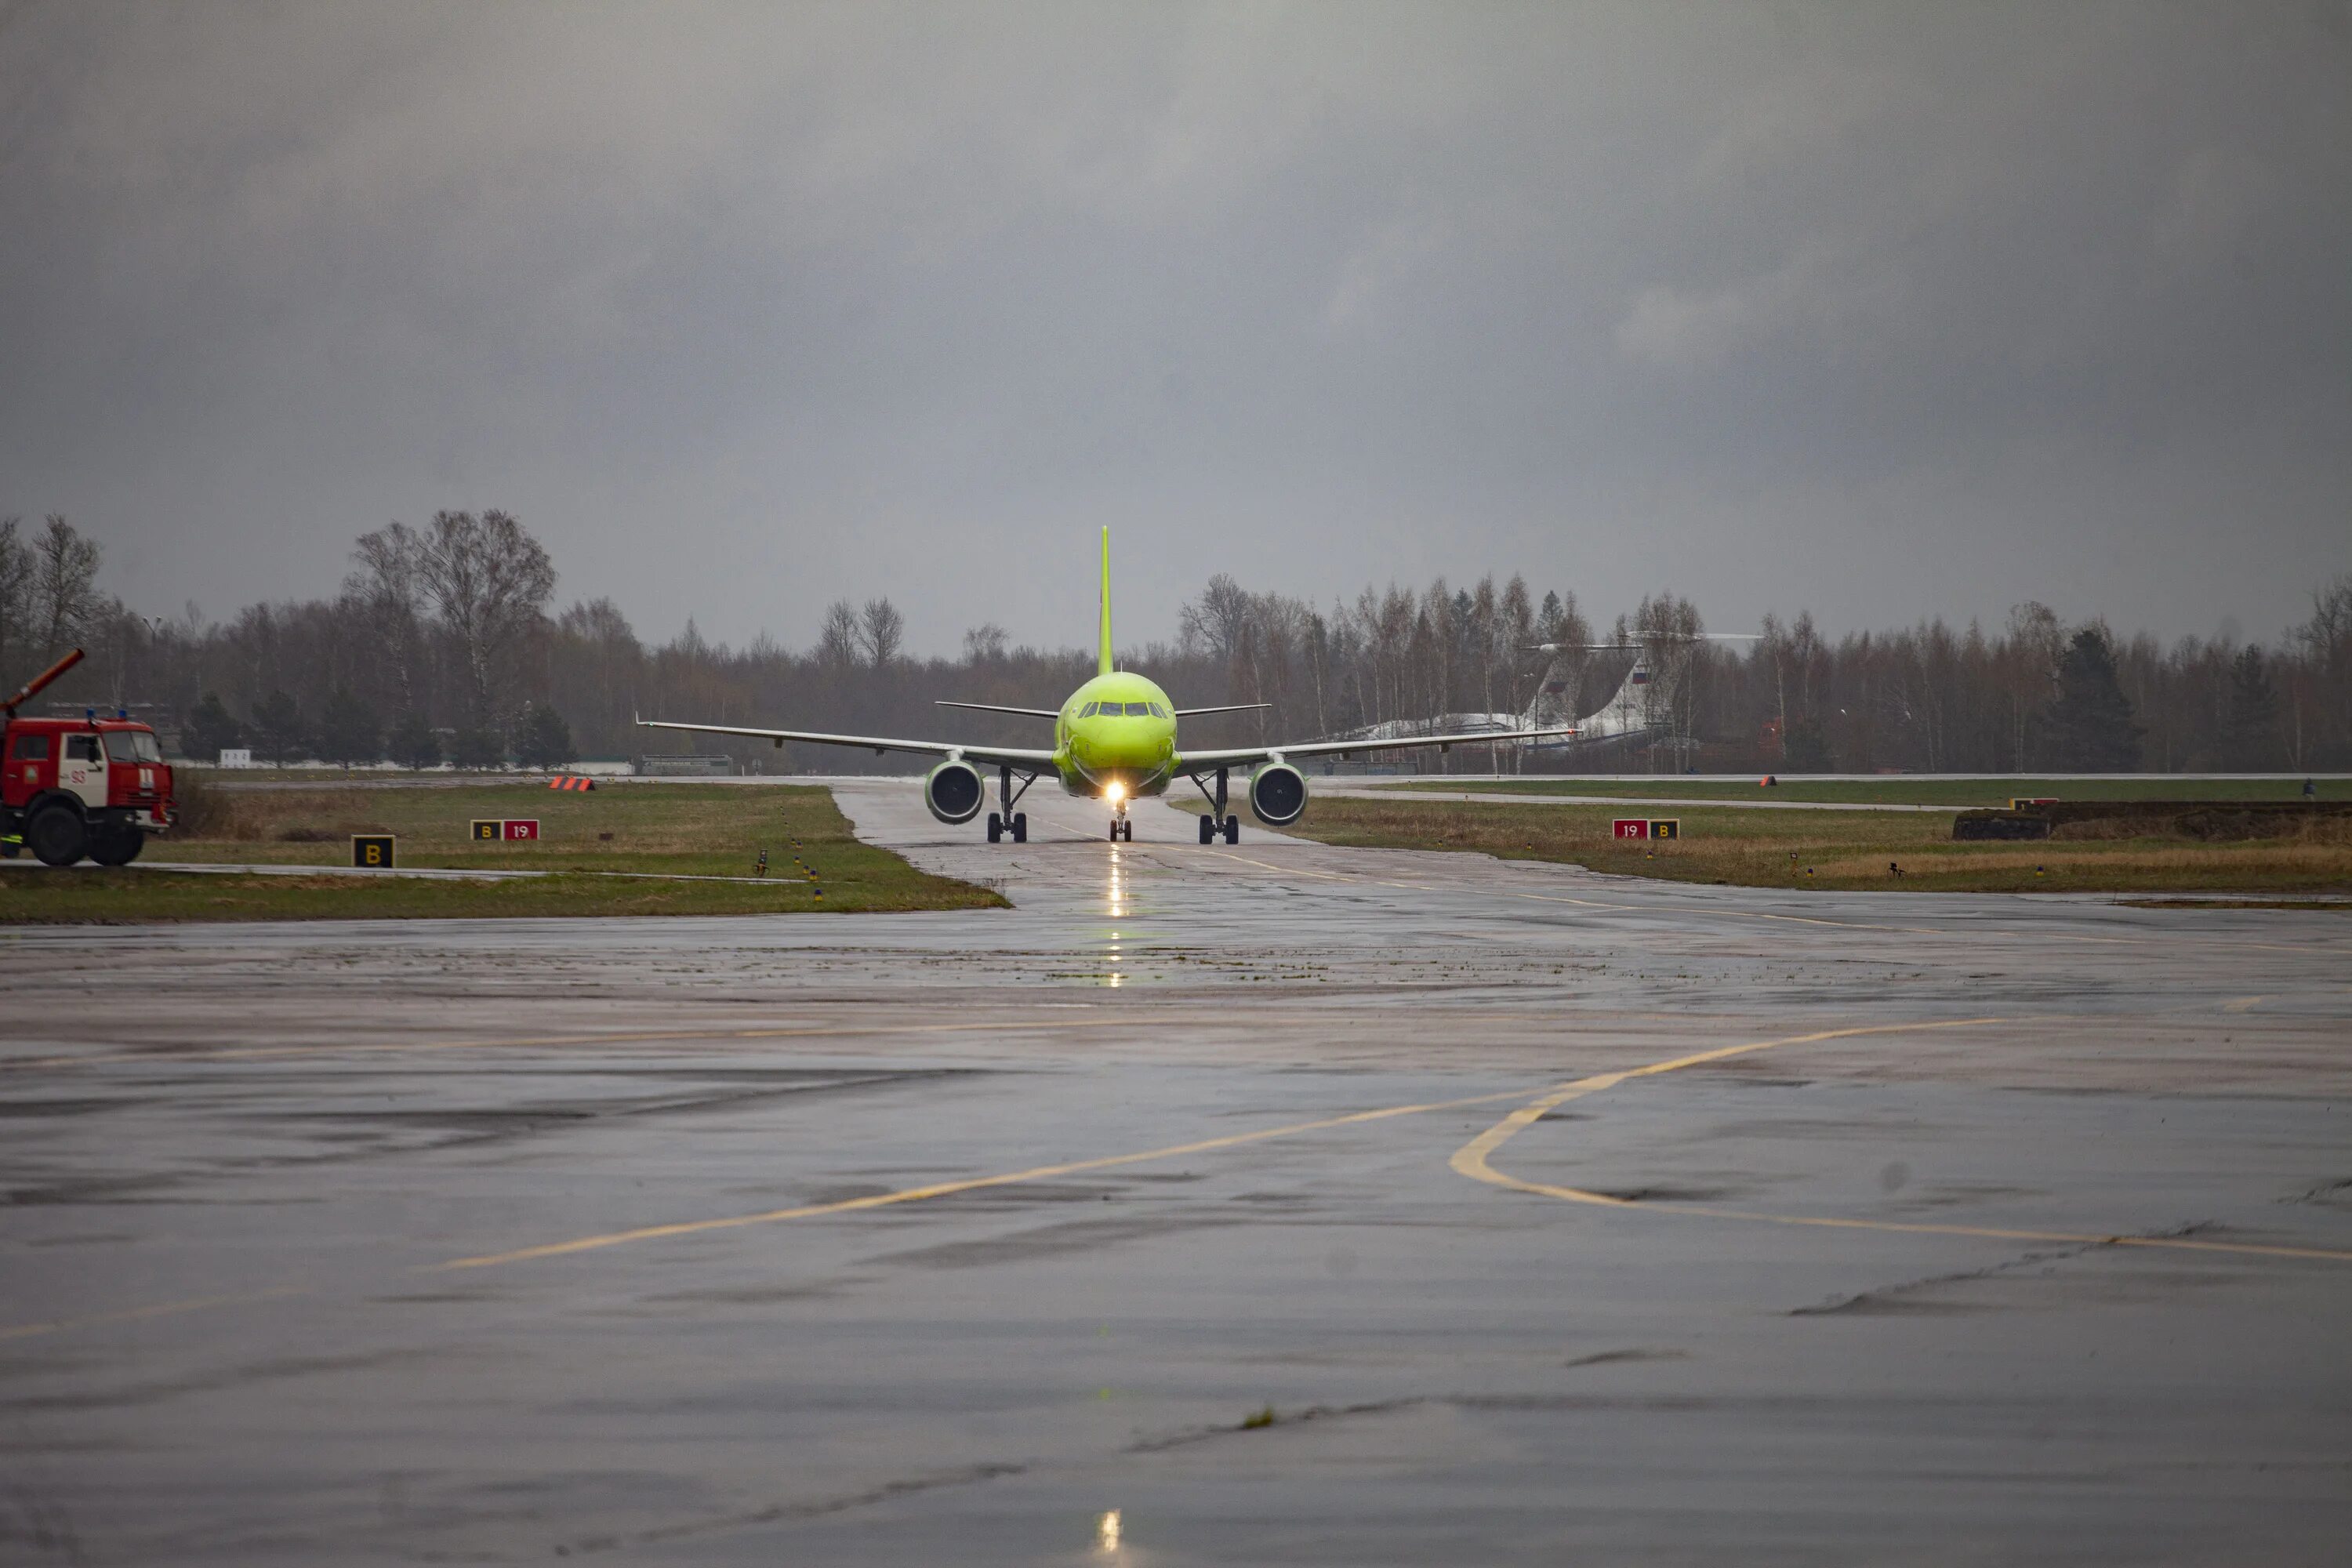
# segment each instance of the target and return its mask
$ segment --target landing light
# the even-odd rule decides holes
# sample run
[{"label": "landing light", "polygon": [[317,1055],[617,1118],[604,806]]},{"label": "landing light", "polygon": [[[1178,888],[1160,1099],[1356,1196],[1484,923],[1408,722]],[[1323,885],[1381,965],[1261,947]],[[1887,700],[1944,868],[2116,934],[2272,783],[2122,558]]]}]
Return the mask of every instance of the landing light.
[{"label": "landing light", "polygon": [[1124,798],[1125,794],[1124,785],[1114,782],[1107,787],[1106,798],[1115,804]]}]

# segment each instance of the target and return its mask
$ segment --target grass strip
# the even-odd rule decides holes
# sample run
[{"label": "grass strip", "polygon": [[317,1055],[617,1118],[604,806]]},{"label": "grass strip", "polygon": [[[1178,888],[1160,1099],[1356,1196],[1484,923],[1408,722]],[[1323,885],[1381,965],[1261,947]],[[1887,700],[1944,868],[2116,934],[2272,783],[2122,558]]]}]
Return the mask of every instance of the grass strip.
[{"label": "grass strip", "polygon": [[[2168,775],[2158,778],[2064,778],[2033,777],[1948,780],[1898,776],[1838,780],[1782,777],[1772,788],[1760,786],[1758,776],[1668,776],[1637,779],[1519,778],[1498,780],[1425,778],[1383,785],[1399,792],[1587,796],[1610,799],[1748,800],[1864,804],[1948,805],[1956,808],[2005,806],[2011,797],[2054,797],[2065,800],[2169,800],[2289,801],[2302,799],[2302,778],[2252,778],[2226,775]],[[2352,800],[2352,778],[2315,779],[2317,799]]]},{"label": "grass strip", "polygon": [[1949,816],[1859,812],[1760,812],[1698,805],[1642,815],[1678,817],[1682,838],[1654,843],[1613,838],[1612,807],[1424,801],[1401,795],[1393,798],[1318,797],[1286,832],[1344,847],[1478,851],[1507,858],[1567,862],[1599,871],[1696,882],[1762,887],[1928,891],[2342,891],[2352,889],[2352,844],[2310,838],[2196,845],[2170,839],[2109,839],[2021,844],[1955,843]]},{"label": "grass strip", "polygon": [[[905,911],[1006,906],[995,890],[920,871],[895,853],[858,841],[824,787],[759,788],[648,785],[570,795],[522,784],[428,790],[357,786],[230,794],[207,803],[208,830],[199,837],[164,836],[149,843],[149,858],[189,862],[320,866],[322,875],[179,873],[145,868],[54,870],[19,863],[0,873],[0,923],[467,918]],[[348,865],[351,834],[396,833],[401,867],[547,871],[554,875],[495,882],[332,875],[326,868]],[[467,836],[472,819],[536,818],[543,837],[536,842],[478,842]],[[768,876],[751,881],[694,881],[688,877],[751,878],[761,848],[768,850]]]}]

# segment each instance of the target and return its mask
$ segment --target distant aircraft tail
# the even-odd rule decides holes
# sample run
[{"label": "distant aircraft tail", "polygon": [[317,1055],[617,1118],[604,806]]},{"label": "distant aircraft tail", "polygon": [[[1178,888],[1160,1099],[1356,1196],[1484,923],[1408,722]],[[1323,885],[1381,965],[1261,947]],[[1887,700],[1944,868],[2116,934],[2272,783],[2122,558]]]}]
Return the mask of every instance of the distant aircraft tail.
[{"label": "distant aircraft tail", "polygon": [[1104,526],[1101,536],[1098,667],[1097,673],[1103,675],[1112,673],[1114,667],[1111,617],[1110,571],[1108,528]]}]

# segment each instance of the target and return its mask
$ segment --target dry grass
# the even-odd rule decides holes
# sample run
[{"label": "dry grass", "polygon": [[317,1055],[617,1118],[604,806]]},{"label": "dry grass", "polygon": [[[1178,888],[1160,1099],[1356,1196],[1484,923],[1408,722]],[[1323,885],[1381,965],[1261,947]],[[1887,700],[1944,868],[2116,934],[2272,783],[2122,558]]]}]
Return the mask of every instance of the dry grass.
[{"label": "dry grass", "polygon": [[1314,801],[1301,822],[1285,830],[1337,844],[1387,847],[1478,850],[1505,858],[1562,861],[1608,872],[1750,886],[1926,890],[2062,891],[2352,891],[2352,846],[2335,829],[2294,838],[2212,844],[2144,838],[2017,844],[1955,843],[1949,816],[1924,814],[1780,812],[1693,807],[1648,814],[1679,817],[1684,838],[1656,843],[1616,840],[1612,835],[1612,808],[1328,797]]},{"label": "dry grass", "polygon": [[[644,784],[571,795],[526,784],[230,790],[200,787],[193,833],[175,833],[150,843],[148,860],[347,867],[351,834],[394,832],[400,866],[636,873],[632,877],[563,875],[497,883],[343,877],[47,869],[16,862],[0,879],[0,922],[484,917],[520,915],[710,914],[898,910],[1003,907],[1005,900],[992,889],[921,872],[891,852],[859,842],[824,788]],[[537,818],[544,837],[536,843],[475,842],[467,833],[472,818]],[[757,881],[688,881],[688,877],[751,878],[761,847],[769,854],[768,877]]]}]

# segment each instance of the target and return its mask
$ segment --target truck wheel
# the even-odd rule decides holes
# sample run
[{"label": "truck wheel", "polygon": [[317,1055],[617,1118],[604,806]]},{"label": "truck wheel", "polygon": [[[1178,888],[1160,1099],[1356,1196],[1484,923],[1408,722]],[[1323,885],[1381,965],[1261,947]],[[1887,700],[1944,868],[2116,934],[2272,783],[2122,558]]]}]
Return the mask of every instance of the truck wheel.
[{"label": "truck wheel", "polygon": [[31,816],[25,834],[26,843],[44,864],[53,867],[72,866],[83,858],[88,848],[86,829],[81,816],[68,806],[50,805]]},{"label": "truck wheel", "polygon": [[107,867],[121,867],[136,859],[142,849],[145,835],[136,827],[101,825],[89,833],[89,857],[99,864]]}]

